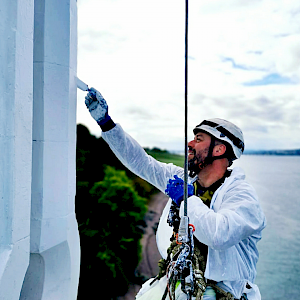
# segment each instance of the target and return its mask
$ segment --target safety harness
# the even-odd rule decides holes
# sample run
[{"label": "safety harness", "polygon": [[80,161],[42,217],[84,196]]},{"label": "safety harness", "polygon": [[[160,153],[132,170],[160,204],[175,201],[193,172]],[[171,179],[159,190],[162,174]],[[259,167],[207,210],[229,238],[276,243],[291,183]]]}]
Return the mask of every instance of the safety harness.
[{"label": "safety harness", "polygon": [[[188,243],[183,242],[179,239],[182,235],[180,225],[181,220],[179,216],[179,210],[177,206],[172,203],[170,209],[168,221],[169,225],[173,226],[173,234],[170,240],[171,244],[167,251],[168,255],[166,259],[161,259],[158,264],[159,268],[159,273],[151,283],[150,286],[157,280],[162,278],[163,276],[167,276],[167,285],[162,300],[165,300],[168,294],[170,300],[175,299],[175,291],[180,285],[183,292],[187,294],[187,299],[192,299],[193,296],[197,300],[201,300],[205,291],[207,286],[212,287],[216,293],[217,297],[216,300],[233,300],[234,296],[230,293],[225,291],[217,285],[215,281],[205,279],[204,274],[206,266],[208,247],[196,239],[193,238],[194,227],[190,224],[188,226],[189,230]],[[223,177],[208,188],[204,188],[196,181],[193,183],[194,187],[194,194],[199,197],[204,204],[210,207],[210,203],[214,193],[221,185],[224,181],[226,177],[230,176],[231,171],[228,169]]]}]

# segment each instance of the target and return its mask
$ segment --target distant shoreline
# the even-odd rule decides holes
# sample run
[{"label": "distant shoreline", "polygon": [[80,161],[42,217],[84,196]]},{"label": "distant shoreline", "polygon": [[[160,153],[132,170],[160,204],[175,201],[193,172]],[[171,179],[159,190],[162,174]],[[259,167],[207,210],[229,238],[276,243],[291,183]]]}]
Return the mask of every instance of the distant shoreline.
[{"label": "distant shoreline", "polygon": [[[269,155],[288,156],[300,156],[300,149],[292,149],[290,150],[245,150],[244,155]],[[185,155],[180,151],[174,151],[162,150],[156,147],[151,149],[147,148],[144,148],[148,154],[156,156],[159,155],[169,155],[169,154],[181,157]]]},{"label": "distant shoreline", "polygon": [[295,149],[297,150],[249,150],[244,152],[245,155],[271,155],[288,156],[299,156],[300,154],[300,149]]}]

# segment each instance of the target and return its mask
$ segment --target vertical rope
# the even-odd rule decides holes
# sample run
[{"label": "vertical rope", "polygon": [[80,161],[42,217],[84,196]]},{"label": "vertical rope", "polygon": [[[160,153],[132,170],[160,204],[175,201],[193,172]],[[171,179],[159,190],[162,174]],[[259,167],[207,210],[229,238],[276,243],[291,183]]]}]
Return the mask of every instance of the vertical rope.
[{"label": "vertical rope", "polygon": [[187,135],[188,123],[188,0],[186,0],[185,3],[185,126],[184,124],[185,130],[185,144],[184,142],[185,149],[184,153],[185,153],[184,174],[184,216],[187,216],[187,199],[188,193],[187,189],[188,177],[188,139]]}]

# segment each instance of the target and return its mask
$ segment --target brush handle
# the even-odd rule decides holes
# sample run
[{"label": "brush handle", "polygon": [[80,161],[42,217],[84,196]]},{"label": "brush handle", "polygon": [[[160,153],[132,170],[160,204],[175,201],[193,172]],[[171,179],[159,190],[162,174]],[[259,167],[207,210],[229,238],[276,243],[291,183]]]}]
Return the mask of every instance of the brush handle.
[{"label": "brush handle", "polygon": [[83,91],[90,91],[90,90],[87,84],[85,83],[77,77],[77,88],[81,89]]}]

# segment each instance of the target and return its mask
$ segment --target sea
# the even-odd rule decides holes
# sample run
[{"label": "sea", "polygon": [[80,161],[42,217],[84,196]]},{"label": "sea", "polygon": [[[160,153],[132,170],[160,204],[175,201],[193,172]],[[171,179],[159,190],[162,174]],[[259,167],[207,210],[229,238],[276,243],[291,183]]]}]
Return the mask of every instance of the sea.
[{"label": "sea", "polygon": [[234,162],[233,167],[238,166],[244,170],[246,175],[246,179],[256,190],[263,210],[267,219],[267,226],[263,231],[262,239],[258,244],[258,248],[260,255],[257,267],[257,274],[256,283],[259,287],[261,294],[263,300],[300,300],[300,156],[252,155],[244,155],[239,160]]}]

